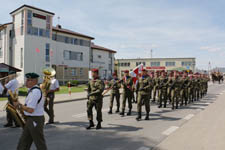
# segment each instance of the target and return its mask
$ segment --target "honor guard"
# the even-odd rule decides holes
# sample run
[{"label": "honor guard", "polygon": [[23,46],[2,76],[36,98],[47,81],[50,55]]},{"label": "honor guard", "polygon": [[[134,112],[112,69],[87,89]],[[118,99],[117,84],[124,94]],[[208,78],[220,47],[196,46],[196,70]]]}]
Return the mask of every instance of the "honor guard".
[{"label": "honor guard", "polygon": [[126,105],[126,101],[128,98],[128,106],[129,110],[127,114],[128,116],[131,115],[132,105],[132,95],[133,97],[132,93],[133,81],[131,77],[130,75],[129,77],[129,71],[127,70],[125,70],[124,75],[124,77],[122,81],[123,92],[122,95],[122,112],[119,114],[122,116],[124,116],[125,109]]},{"label": "honor guard", "polygon": [[112,114],[113,104],[114,98],[116,98],[117,108],[116,113],[118,113],[120,108],[120,90],[121,84],[118,78],[117,79],[117,74],[115,73],[113,73],[113,78],[109,83],[109,88],[111,88],[110,101],[109,112],[107,113]]},{"label": "honor guard", "polygon": [[44,115],[44,97],[42,96],[42,92],[40,88],[37,84],[38,84],[38,79],[39,75],[35,73],[28,73],[25,75],[27,79],[26,82],[26,86],[29,90],[28,89],[28,94],[25,100],[25,105],[22,104],[18,102],[14,102],[14,106],[15,106],[19,109],[24,111],[26,122],[25,126],[19,141],[17,148],[17,150],[25,150],[30,149],[31,146],[33,142],[37,148],[37,150],[47,150],[47,148],[44,136],[43,129],[45,120]]},{"label": "honor guard", "polygon": [[146,115],[145,120],[149,120],[150,105],[150,101],[149,97],[150,95],[150,90],[151,84],[152,84],[149,76],[148,75],[146,70],[144,68],[142,71],[141,77],[139,77],[137,82],[138,98],[137,107],[138,115],[136,119],[137,121],[141,120],[142,106],[143,102],[144,103],[146,112]]},{"label": "honor guard", "polygon": [[47,114],[48,114],[49,118],[49,120],[47,124],[51,124],[54,123],[54,106],[53,108],[54,104],[55,92],[59,91],[59,83],[57,79],[53,78],[51,80],[50,90],[48,92],[47,96],[49,100],[46,100],[44,105],[44,109]]},{"label": "honor guard", "polygon": [[92,129],[90,128],[94,127],[93,117],[93,113],[92,110],[94,106],[97,112],[97,118],[98,123],[96,127],[96,129],[101,129],[102,115],[103,96],[102,94],[104,90],[104,83],[103,81],[99,79],[98,73],[98,69],[92,69],[92,77],[93,79],[89,81],[88,86],[88,91],[87,89],[88,94],[87,111],[88,121],[89,119],[89,126],[85,129]]},{"label": "honor guard", "polygon": [[[19,84],[18,80],[16,78],[16,73],[14,72],[9,72],[10,76],[9,74],[9,82],[4,86],[6,90],[9,91],[9,89],[12,93],[17,92],[19,92],[15,90],[18,90]],[[19,127],[19,126],[16,122],[8,110],[7,113],[7,124],[4,125],[4,127],[9,127],[13,126],[13,121],[15,125],[15,127]],[[13,105],[13,103],[12,99],[7,91],[8,100],[9,103]]]}]

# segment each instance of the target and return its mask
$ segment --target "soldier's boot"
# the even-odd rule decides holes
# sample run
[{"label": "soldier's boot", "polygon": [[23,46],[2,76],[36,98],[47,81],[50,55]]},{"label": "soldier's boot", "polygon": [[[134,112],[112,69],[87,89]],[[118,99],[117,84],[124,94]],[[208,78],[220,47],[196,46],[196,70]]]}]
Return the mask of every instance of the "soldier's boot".
[{"label": "soldier's boot", "polygon": [[188,99],[186,99],[185,102],[185,107],[187,105],[188,101]]},{"label": "soldier's boot", "polygon": [[138,115],[136,119],[138,121],[142,120],[141,119],[141,112],[138,112]]},{"label": "soldier's boot", "polygon": [[149,120],[149,113],[146,113],[146,115],[145,120]]},{"label": "soldier's boot", "polygon": [[166,100],[164,103],[164,108],[166,108],[167,102]]},{"label": "soldier's boot", "polygon": [[119,113],[120,112],[119,109],[119,107],[116,108],[118,109],[114,112]]},{"label": "soldier's boot", "polygon": [[162,107],[162,103],[160,101],[158,108],[161,108]]},{"label": "soldier's boot", "polygon": [[89,126],[85,128],[88,130],[95,126],[93,121],[91,119],[89,122]]},{"label": "soldier's boot", "polygon": [[103,128],[101,126],[101,122],[98,122],[97,126],[96,127],[97,130]]},{"label": "soldier's boot", "polygon": [[124,108],[120,114],[122,116],[124,116],[124,110],[125,112]]},{"label": "soldier's boot", "polygon": [[112,108],[110,108],[110,111],[109,109],[108,114],[112,114]]},{"label": "soldier's boot", "polygon": [[178,106],[179,102],[176,102],[176,109],[178,109]]},{"label": "soldier's boot", "polygon": [[131,114],[131,110],[130,108],[127,114],[127,116],[130,116]]}]

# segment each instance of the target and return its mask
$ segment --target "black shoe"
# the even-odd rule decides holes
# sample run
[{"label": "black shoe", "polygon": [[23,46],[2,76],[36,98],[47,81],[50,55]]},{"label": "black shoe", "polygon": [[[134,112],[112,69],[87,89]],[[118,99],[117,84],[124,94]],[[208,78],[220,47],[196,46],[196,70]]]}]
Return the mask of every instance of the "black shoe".
[{"label": "black shoe", "polygon": [[21,126],[19,125],[14,125],[16,126],[12,126],[12,128],[19,128]]},{"label": "black shoe", "polygon": [[14,124],[10,124],[8,123],[3,126],[5,127],[12,127],[13,125]]},{"label": "black shoe", "polygon": [[115,113],[119,113],[120,112],[118,108],[115,112]]},{"label": "black shoe", "polygon": [[88,130],[95,126],[92,120],[89,121],[89,126],[85,128]]},{"label": "black shoe", "polygon": [[150,120],[149,117],[149,116],[148,114],[145,118],[145,120]]},{"label": "black shoe", "polygon": [[112,114],[112,110],[111,108],[108,112],[108,114]]},{"label": "black shoe", "polygon": [[162,106],[161,103],[158,107],[159,108],[163,107]]},{"label": "black shoe", "polygon": [[119,114],[122,116],[124,116],[124,111],[123,111]]},{"label": "black shoe", "polygon": [[96,130],[103,128],[101,126],[101,122],[98,122],[97,127],[96,125]]},{"label": "black shoe", "polygon": [[46,123],[46,125],[53,124],[54,124],[54,121],[50,121]]},{"label": "black shoe", "polygon": [[139,115],[136,119],[137,121],[141,121],[141,117]]},{"label": "black shoe", "polygon": [[166,108],[166,102],[164,105],[164,108]]},{"label": "black shoe", "polygon": [[130,116],[131,114],[131,110],[129,110],[129,113],[128,111],[127,116]]}]

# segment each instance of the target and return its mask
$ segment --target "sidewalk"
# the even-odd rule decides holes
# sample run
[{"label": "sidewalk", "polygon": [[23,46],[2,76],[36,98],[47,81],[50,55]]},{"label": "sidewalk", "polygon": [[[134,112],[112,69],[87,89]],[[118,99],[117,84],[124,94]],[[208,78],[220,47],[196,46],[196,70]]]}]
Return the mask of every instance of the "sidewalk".
[{"label": "sidewalk", "polygon": [[206,109],[198,114],[172,134],[161,143],[153,150],[224,150],[225,148],[225,114],[225,101],[224,99],[225,93],[223,92],[214,103],[210,104]]}]

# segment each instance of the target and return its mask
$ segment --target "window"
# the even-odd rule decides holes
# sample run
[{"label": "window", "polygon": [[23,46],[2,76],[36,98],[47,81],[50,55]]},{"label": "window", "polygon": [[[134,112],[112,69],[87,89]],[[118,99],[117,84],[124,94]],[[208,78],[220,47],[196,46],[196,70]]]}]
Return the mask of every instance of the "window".
[{"label": "window", "polygon": [[160,66],[160,62],[151,62],[151,66]]},{"label": "window", "polygon": [[145,62],[136,62],[136,66],[141,65],[139,64],[143,64],[144,67],[146,64]]},{"label": "window", "polygon": [[46,55],[45,60],[46,62],[50,62],[50,44],[48,43],[46,44],[45,57]]},{"label": "window", "polygon": [[67,60],[72,60],[83,61],[83,53],[81,52],[74,52],[66,50],[64,52],[64,59]]},{"label": "window", "polygon": [[20,68],[23,68],[23,48],[21,48],[21,52],[20,61]]},{"label": "window", "polygon": [[70,60],[70,51],[65,50],[64,53],[64,59],[66,60]]},{"label": "window", "polygon": [[39,36],[44,36],[44,30],[43,29],[39,29]]},{"label": "window", "polygon": [[112,70],[112,64],[109,64],[109,70]]},{"label": "window", "polygon": [[76,76],[76,69],[74,68],[71,69],[71,74],[72,76]]},{"label": "window", "polygon": [[21,15],[21,35],[23,35],[24,29],[24,10],[22,10]]},{"label": "window", "polygon": [[2,40],[2,31],[0,31],[0,40]]},{"label": "window", "polygon": [[109,52],[109,58],[112,58],[112,53]]},{"label": "window", "polygon": [[80,68],[80,76],[84,75],[83,74],[83,68]]},{"label": "window", "polygon": [[175,66],[175,62],[166,62],[166,66]]},{"label": "window", "polygon": [[32,27],[32,35],[34,35],[38,36],[38,28],[34,27]]},{"label": "window", "polygon": [[3,55],[2,48],[0,48],[0,57],[4,56]]},{"label": "window", "polygon": [[46,29],[49,30],[50,30],[50,16],[47,16],[46,19]]},{"label": "window", "polygon": [[101,55],[98,55],[99,60],[101,57]]},{"label": "window", "polygon": [[27,12],[27,24],[31,26],[32,24],[32,12],[33,11],[29,10]]},{"label": "window", "polygon": [[189,61],[185,61],[181,63],[183,67],[184,66],[191,66],[192,64],[193,63]]},{"label": "window", "polygon": [[50,64],[47,64],[44,66],[49,67],[50,67]]},{"label": "window", "polygon": [[50,38],[50,30],[48,29],[47,28],[45,36],[49,38]]}]

